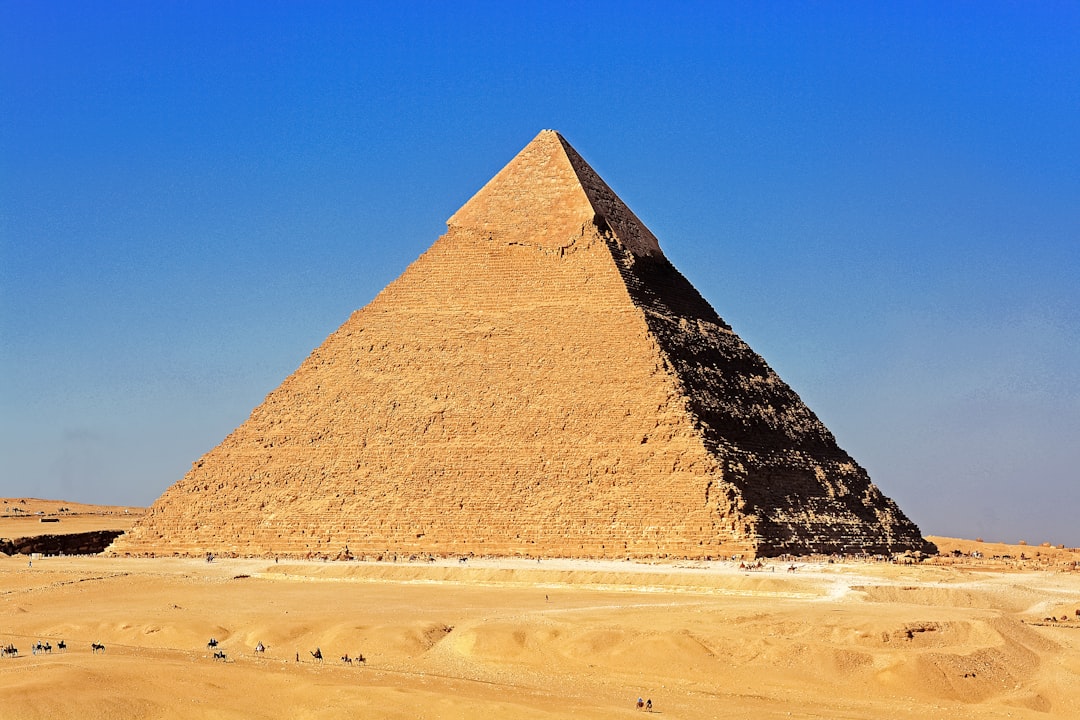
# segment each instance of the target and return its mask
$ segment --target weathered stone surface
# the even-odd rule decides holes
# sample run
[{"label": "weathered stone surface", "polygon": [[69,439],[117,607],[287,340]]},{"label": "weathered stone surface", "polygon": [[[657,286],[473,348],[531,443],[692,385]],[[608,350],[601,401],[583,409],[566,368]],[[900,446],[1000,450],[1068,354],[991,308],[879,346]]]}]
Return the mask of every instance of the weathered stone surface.
[{"label": "weathered stone surface", "polygon": [[346,546],[354,557],[413,553],[602,557],[678,557],[919,549],[925,546],[917,527],[878,489],[801,400],[731,329],[664,256],[654,236],[557,133],[545,130],[448,221],[448,232],[367,306],[353,314],[224,441],[196,463],[111,550],[117,553],[218,553],[338,556]]},{"label": "weathered stone surface", "polygon": [[0,553],[9,555],[22,554],[28,555],[38,553],[45,555],[85,555],[102,553],[119,536],[124,532],[119,530],[99,530],[86,532],[59,534],[44,534],[10,539],[0,538]]}]

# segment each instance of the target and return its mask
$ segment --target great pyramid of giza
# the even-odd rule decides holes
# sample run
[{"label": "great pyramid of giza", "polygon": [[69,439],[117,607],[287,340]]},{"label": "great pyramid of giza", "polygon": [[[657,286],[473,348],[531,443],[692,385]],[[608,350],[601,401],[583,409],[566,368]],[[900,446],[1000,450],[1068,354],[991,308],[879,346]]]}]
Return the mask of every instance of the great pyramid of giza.
[{"label": "great pyramid of giza", "polygon": [[110,549],[116,554],[220,554],[371,558],[428,554],[625,558],[759,556],[821,552],[893,552],[927,548],[918,528],[882,493],[797,395],[744,343],[665,257],[653,235],[558,133],[544,130],[448,220],[448,231],[398,278],[334,332],[237,428],[156,501],[142,520]]}]

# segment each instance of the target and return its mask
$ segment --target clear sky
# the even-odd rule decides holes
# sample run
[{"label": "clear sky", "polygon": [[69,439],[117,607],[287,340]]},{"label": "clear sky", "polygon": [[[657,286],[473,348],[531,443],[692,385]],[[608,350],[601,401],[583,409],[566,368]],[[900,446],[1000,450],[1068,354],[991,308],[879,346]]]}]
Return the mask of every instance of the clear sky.
[{"label": "clear sky", "polygon": [[1080,5],[1048,2],[655,3],[393,2],[52,2],[0,1],[0,495],[148,505],[223,438],[325,338],[445,232],[445,220],[544,127],[558,129],[657,235],[668,257],[828,425],[842,445],[928,534],[1080,544]]}]

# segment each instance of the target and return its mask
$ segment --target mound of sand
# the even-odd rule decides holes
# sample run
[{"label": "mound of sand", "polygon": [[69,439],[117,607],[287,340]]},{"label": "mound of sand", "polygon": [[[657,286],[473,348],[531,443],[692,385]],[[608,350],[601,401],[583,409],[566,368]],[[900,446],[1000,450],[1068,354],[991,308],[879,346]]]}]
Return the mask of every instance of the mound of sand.
[{"label": "mound of sand", "polygon": [[[1080,578],[1075,573],[874,564],[808,564],[749,572],[726,563],[656,564],[489,560],[424,563],[294,562],[87,557],[41,559],[30,568],[20,559],[0,559],[0,643],[18,646],[20,656],[0,659],[0,717],[277,718],[320,718],[631,717],[637,696],[652,698],[656,712],[675,718],[1072,718],[1080,705],[1080,619],[1061,619],[1080,607]],[[36,639],[53,643],[52,654],[29,653]],[[206,642],[213,636],[227,659],[215,660]],[[105,644],[105,653],[91,653],[91,642]],[[320,664],[309,654],[317,647],[325,658]],[[69,645],[65,654],[54,649],[61,638]]]}]

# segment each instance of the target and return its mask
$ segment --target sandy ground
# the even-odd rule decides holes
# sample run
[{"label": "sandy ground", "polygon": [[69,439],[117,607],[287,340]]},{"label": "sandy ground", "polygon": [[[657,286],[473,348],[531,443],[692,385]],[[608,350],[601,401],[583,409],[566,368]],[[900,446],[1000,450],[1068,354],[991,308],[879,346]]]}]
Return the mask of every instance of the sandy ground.
[{"label": "sandy ground", "polygon": [[0,498],[0,538],[32,537],[43,534],[67,534],[103,530],[127,530],[145,512],[145,508],[93,505],[23,497],[19,498]]},{"label": "sandy ground", "polygon": [[[1009,571],[874,564],[799,565],[799,571],[741,571],[729,564],[641,565],[619,562],[442,561],[426,564],[268,562],[261,560],[46,558],[0,558],[0,643],[18,646],[20,656],[0,659],[0,717],[5,718],[570,718],[632,718],[637,696],[652,699],[655,713],[672,718],[1077,718],[1080,711],[1080,575],[1059,570]],[[227,660],[215,660],[205,644],[214,636]],[[37,640],[51,642],[54,652],[31,654]],[[367,663],[346,665],[339,656],[362,654]],[[317,664],[309,653],[318,646],[326,659]],[[268,649],[259,657],[252,650],[261,640]],[[94,642],[106,645],[105,653],[91,653]]]},{"label": "sandy ground", "polygon": [[[383,563],[76,557],[0,558],[0,645],[16,645],[19,656],[0,658],[0,718],[638,718],[637,697],[652,699],[654,714],[667,718],[948,718],[1080,718],[1080,573],[1073,569],[1080,552],[934,538],[946,551],[980,549],[984,558],[943,556],[919,565],[851,563],[772,563],[763,570],[746,571],[731,563],[634,564],[630,562],[489,560]],[[216,661],[206,642],[213,636],[227,657]],[[36,641],[51,643],[52,653],[31,652]],[[325,659],[319,664],[309,654],[318,646]],[[91,643],[105,644],[104,653],[92,653]],[[367,662],[342,663],[344,654]]]}]

